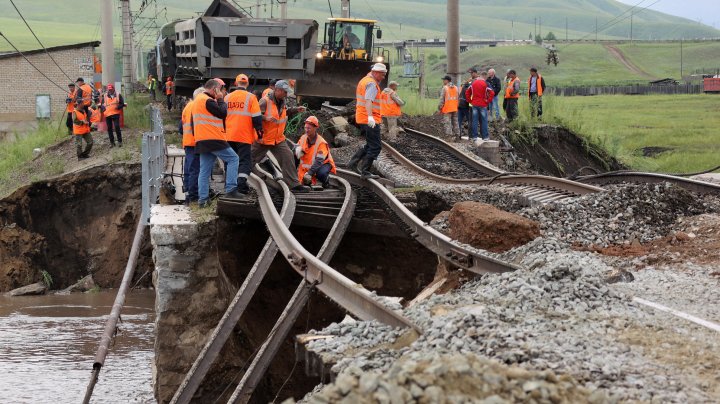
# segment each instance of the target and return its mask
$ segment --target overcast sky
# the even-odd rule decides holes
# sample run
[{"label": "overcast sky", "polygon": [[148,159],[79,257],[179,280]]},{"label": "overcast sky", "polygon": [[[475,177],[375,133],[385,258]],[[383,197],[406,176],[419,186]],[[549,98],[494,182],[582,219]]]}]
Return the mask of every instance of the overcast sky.
[{"label": "overcast sky", "polygon": [[[687,18],[695,21],[699,21],[707,25],[713,26],[720,29],[720,0],[661,0],[648,8],[669,14]],[[642,0],[617,0],[623,3],[634,5],[640,3]],[[655,2],[655,0],[644,0],[638,7],[645,7]]]}]

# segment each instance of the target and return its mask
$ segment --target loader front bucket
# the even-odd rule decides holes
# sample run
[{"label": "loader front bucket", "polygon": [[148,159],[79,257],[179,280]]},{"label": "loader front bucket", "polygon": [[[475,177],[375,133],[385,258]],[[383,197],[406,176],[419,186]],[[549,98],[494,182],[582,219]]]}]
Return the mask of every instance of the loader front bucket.
[{"label": "loader front bucket", "polygon": [[[349,102],[355,99],[356,86],[361,79],[369,73],[374,62],[357,60],[321,59],[315,60],[315,69],[314,74],[304,79],[297,81],[295,90],[295,94],[304,98],[313,98],[345,103]],[[385,80],[381,85],[381,89],[385,87],[387,80],[387,76]]]}]

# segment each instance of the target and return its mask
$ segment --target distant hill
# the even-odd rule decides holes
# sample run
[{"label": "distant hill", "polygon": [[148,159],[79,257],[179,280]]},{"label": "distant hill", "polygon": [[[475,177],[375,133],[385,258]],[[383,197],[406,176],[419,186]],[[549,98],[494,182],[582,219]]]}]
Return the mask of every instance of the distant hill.
[{"label": "distant hill", "polygon": [[[599,30],[598,38],[619,39],[630,38],[630,6],[611,0],[462,0],[461,5],[461,36],[475,38],[526,39],[537,31],[544,36],[551,30],[558,39],[565,39],[567,22],[568,39],[595,38],[596,17]],[[446,0],[352,0],[351,5],[352,16],[379,20],[384,32],[384,39],[441,38],[446,37]],[[35,0],[16,3],[46,46],[100,39],[99,2],[85,2],[80,9],[71,2],[59,2],[55,0]],[[720,38],[720,30],[687,19],[638,8],[633,13],[633,39]],[[150,4],[136,22],[136,31],[143,32],[146,44],[151,44],[157,27],[178,18],[189,18],[204,10],[211,1],[165,0],[132,1],[133,10],[143,3]],[[4,1],[0,5],[0,25],[2,32],[21,49],[34,49],[39,47],[10,4]],[[289,2],[289,15],[293,18],[310,18],[321,21],[330,16],[327,0],[296,0]],[[340,0],[330,0],[335,16],[339,14]],[[256,2],[251,0],[235,0],[237,4],[249,7]],[[0,38],[0,51],[10,50],[10,46]],[[115,37],[116,47],[120,46],[119,24],[117,24]],[[275,17],[279,14],[277,5],[272,8]],[[271,8],[265,7],[263,14],[269,16]],[[154,16],[157,9],[157,21],[145,19]]]}]

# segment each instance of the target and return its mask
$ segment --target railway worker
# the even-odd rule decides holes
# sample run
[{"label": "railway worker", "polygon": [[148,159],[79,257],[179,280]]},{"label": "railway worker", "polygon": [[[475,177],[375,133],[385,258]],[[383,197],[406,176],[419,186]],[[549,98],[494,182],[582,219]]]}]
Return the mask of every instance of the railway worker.
[{"label": "railway worker", "polygon": [[287,108],[286,103],[286,97],[291,88],[286,80],[280,80],[276,82],[274,91],[258,101],[262,117],[262,130],[257,132],[258,138],[256,142],[252,144],[251,152],[253,166],[263,160],[268,152],[272,152],[273,156],[278,160],[282,173],[282,178],[293,192],[310,192],[309,188],[302,185],[298,179],[293,153],[285,138],[284,133],[287,121],[289,115],[305,112],[305,107]]},{"label": "railway worker", "polygon": [[76,95],[76,88],[75,83],[70,83],[68,86],[68,94],[65,101],[67,105],[66,108],[67,117],[66,120],[66,126],[68,130],[68,135],[73,135],[73,123],[72,112],[74,111]]},{"label": "railway worker", "polygon": [[150,95],[150,99],[153,101],[156,101],[156,99],[157,79],[152,75],[150,74],[149,73],[147,81],[147,85],[148,91]]},{"label": "railway worker", "polygon": [[518,102],[520,95],[520,80],[517,76],[516,71],[511,69],[507,72],[506,86],[504,96],[504,104],[506,116],[509,122],[511,122],[519,116]]},{"label": "railway worker", "polygon": [[485,80],[481,78],[473,81],[470,87],[465,93],[465,97],[472,106],[473,112],[472,111],[473,118],[471,128],[471,137],[474,142],[479,142],[478,133],[478,126],[480,126],[482,140],[489,140],[487,108],[491,102],[495,92],[490,88]]},{"label": "railway worker", "polygon": [[352,26],[348,25],[344,27],[343,42],[343,49],[357,49],[361,47],[361,42],[358,36],[352,32]]},{"label": "railway worker", "polygon": [[[464,123],[467,123],[467,128],[468,134],[471,129],[472,115],[472,111],[471,107],[469,103],[466,99],[464,95],[467,90],[470,86],[473,79],[472,76],[465,81],[460,89],[458,104],[458,126],[461,137],[463,134],[463,127]],[[477,74],[477,70],[474,68],[468,71],[474,70]]]},{"label": "railway worker", "polygon": [[251,172],[252,164],[251,146],[258,137],[257,133],[262,133],[262,117],[259,103],[255,95],[247,91],[249,80],[248,76],[244,74],[239,74],[236,79],[235,85],[237,89],[225,97],[228,110],[226,121],[226,139],[239,158],[239,165],[238,192],[246,194],[250,191],[246,181]]},{"label": "railway worker", "polygon": [[264,89],[262,93],[261,98],[263,98],[267,97],[267,95],[275,91],[275,85],[277,81],[276,79],[272,79],[269,83],[268,88]]},{"label": "railway worker", "polygon": [[446,136],[458,139],[460,138],[459,122],[458,117],[459,95],[459,91],[456,85],[452,83],[452,79],[449,75],[443,76],[443,87],[441,93],[438,107],[438,111],[443,115],[443,123]]},{"label": "railway worker", "polygon": [[122,148],[122,135],[120,125],[120,114],[123,108],[127,107],[121,94],[116,94],[114,85],[108,84],[106,93],[102,96],[101,103],[101,110],[104,114],[107,127],[109,140],[112,148],[116,145],[113,133],[113,128],[117,136],[117,145]]},{"label": "railway worker", "polygon": [[398,83],[395,81],[390,81],[387,88],[382,91],[381,108],[382,119],[384,124],[382,132],[387,141],[393,142],[397,140],[398,126],[398,119],[401,115],[401,107],[406,104],[399,96],[397,93]]},{"label": "railway worker", "polygon": [[375,63],[372,67],[370,73],[360,80],[356,89],[356,109],[355,118],[356,124],[360,125],[361,133],[366,137],[366,144],[354,154],[348,164],[348,168],[356,171],[366,178],[378,178],[369,171],[375,159],[379,156],[382,146],[380,134],[380,124],[382,120],[382,116],[380,108],[380,94],[381,92],[379,84],[385,77],[387,70],[386,66],[382,63]]},{"label": "railway worker", "polygon": [[530,108],[531,116],[541,118],[542,114],[542,96],[545,85],[544,79],[542,77],[538,72],[537,68],[533,67],[530,70],[530,76],[528,80],[528,94],[530,102]]},{"label": "railway worker", "polygon": [[172,76],[168,76],[166,81],[165,84],[165,93],[167,100],[167,105],[168,111],[171,111],[172,107],[172,99],[174,92],[174,83],[172,80]]},{"label": "railway worker", "polygon": [[222,80],[215,78],[207,81],[204,86],[204,91],[198,95],[193,102],[191,116],[193,127],[193,135],[195,139],[195,152],[200,158],[200,169],[198,179],[198,204],[200,208],[208,206],[210,185],[209,180],[216,158],[221,159],[226,165],[225,196],[231,198],[244,198],[245,195],[237,191],[238,166],[239,162],[238,156],[225,139],[224,121],[227,116],[227,106],[223,99],[225,94],[223,88],[225,84]]},{"label": "railway worker", "polygon": [[493,90],[495,94],[489,107],[489,118],[493,118],[494,113],[494,119],[488,119],[491,120],[499,120],[500,118],[499,101],[502,85],[500,78],[496,76],[495,70],[491,68],[487,73],[487,78],[486,80],[488,84]]},{"label": "railway worker", "polygon": [[181,121],[182,145],[185,152],[185,156],[183,170],[183,180],[185,191],[185,205],[188,206],[193,202],[197,203],[198,199],[198,179],[200,167],[199,155],[195,154],[195,146],[196,144],[193,129],[192,113],[193,103],[197,96],[203,92],[205,88],[201,87],[195,90],[191,99],[184,108],[181,115]]},{"label": "railway worker", "polygon": [[85,83],[83,78],[81,77],[76,80],[76,97],[74,98],[81,100],[81,108],[85,109],[86,114],[89,108],[93,103],[93,90],[91,86]]},{"label": "railway worker", "polygon": [[[83,100],[81,98],[75,100],[75,106],[74,110],[71,114],[72,118],[74,139],[76,147],[76,154],[79,161],[88,158],[93,145],[93,140],[90,128],[90,121],[87,110],[83,108]],[[83,140],[85,143],[85,147],[83,151]]]},{"label": "railway worker", "polygon": [[300,161],[297,172],[298,179],[305,185],[313,185],[319,182],[325,188],[329,188],[329,177],[330,173],[336,174],[336,167],[333,159],[331,155],[329,145],[322,136],[317,133],[320,125],[318,119],[314,116],[310,116],[305,121],[305,133],[300,138],[295,148],[295,152],[296,156]]}]

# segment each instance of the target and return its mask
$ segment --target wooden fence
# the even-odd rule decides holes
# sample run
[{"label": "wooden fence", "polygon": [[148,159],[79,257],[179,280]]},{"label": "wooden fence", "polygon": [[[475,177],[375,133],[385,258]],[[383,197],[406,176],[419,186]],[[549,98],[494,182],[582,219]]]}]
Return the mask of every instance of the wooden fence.
[{"label": "wooden fence", "polygon": [[616,95],[635,95],[658,94],[698,94],[703,93],[703,84],[680,84],[678,85],[639,85],[617,86],[593,86],[549,88],[547,91],[554,93],[555,95],[570,96]]}]

